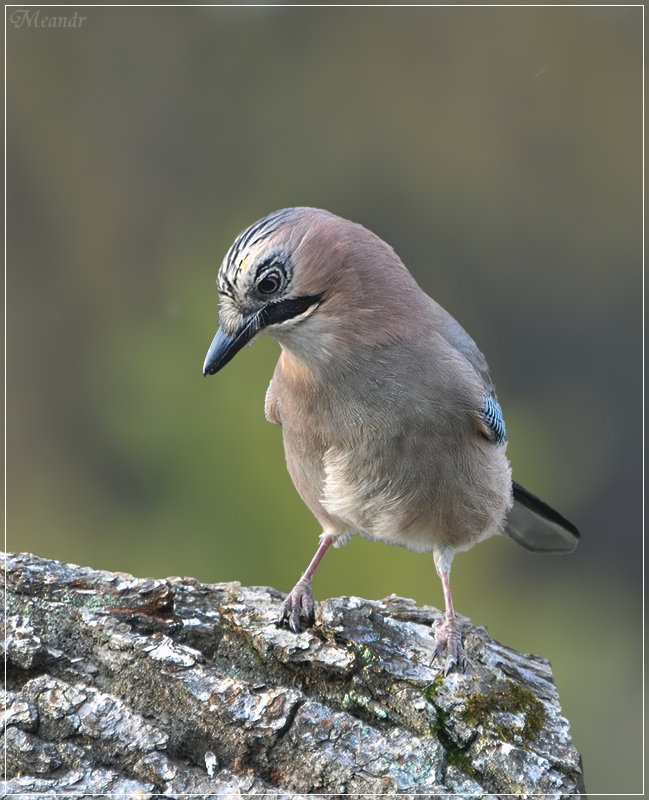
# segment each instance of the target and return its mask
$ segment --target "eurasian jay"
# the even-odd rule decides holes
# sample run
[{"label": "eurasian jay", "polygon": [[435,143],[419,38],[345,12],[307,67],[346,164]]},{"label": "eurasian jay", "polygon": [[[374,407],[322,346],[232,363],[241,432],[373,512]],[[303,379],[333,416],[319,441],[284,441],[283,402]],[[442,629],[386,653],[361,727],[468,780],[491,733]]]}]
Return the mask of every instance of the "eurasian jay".
[{"label": "eurasian jay", "polygon": [[296,632],[315,621],[311,579],[329,546],[343,546],[353,534],[422,552],[431,552],[444,592],[445,621],[436,627],[433,659],[446,650],[446,671],[466,668],[466,657],[452,601],[449,576],[453,555],[494,534],[503,532],[530,550],[563,553],[575,549],[580,533],[566,519],[512,480],[507,456],[505,423],[486,361],[476,344],[455,319],[422,290],[390,246],[364,227],[319,209],[301,207],[276,210],[239,234],[225,256],[216,281],[220,295],[219,328],[204,361],[204,375],[216,373],[261,332],[278,340],[282,350],[265,399],[266,420],[281,425],[288,469],[297,490],[322,527],[319,549],[283,605],[281,622]]}]

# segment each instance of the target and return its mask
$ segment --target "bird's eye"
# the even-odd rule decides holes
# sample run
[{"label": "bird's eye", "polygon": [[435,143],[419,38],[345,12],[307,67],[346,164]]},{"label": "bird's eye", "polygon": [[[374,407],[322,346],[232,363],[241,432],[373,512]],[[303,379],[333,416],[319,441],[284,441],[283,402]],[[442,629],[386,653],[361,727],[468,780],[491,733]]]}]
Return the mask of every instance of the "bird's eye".
[{"label": "bird's eye", "polygon": [[262,294],[274,294],[280,287],[282,278],[278,270],[271,270],[264,275],[257,283],[256,287]]}]

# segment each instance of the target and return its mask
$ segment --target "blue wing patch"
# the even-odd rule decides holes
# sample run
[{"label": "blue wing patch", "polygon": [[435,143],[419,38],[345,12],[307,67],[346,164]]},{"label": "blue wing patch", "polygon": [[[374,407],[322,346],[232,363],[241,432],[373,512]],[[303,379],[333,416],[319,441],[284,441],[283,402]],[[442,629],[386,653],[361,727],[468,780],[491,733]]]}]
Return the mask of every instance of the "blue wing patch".
[{"label": "blue wing patch", "polygon": [[494,440],[499,444],[504,444],[506,441],[506,431],[505,424],[501,408],[494,395],[490,393],[485,399],[480,413],[483,420],[493,435]]}]

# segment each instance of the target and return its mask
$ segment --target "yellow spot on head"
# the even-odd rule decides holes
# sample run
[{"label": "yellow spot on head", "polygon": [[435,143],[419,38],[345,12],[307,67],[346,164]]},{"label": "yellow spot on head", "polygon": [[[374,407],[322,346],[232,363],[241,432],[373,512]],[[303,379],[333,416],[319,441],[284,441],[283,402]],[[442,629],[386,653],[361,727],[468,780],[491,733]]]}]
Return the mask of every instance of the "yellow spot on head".
[{"label": "yellow spot on head", "polygon": [[245,272],[249,269],[250,265],[250,261],[249,259],[244,257],[241,261],[240,264],[240,269],[244,272]]}]

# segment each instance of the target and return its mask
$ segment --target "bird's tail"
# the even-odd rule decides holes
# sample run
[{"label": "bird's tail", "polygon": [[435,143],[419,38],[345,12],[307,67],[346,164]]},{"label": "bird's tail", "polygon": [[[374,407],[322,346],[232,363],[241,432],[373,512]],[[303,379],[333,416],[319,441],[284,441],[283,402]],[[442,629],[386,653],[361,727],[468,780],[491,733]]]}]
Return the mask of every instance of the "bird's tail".
[{"label": "bird's tail", "polygon": [[568,553],[574,551],[581,537],[578,529],[561,515],[519,484],[512,482],[514,503],[507,517],[504,528],[505,534],[527,549],[535,552],[558,553]]}]

